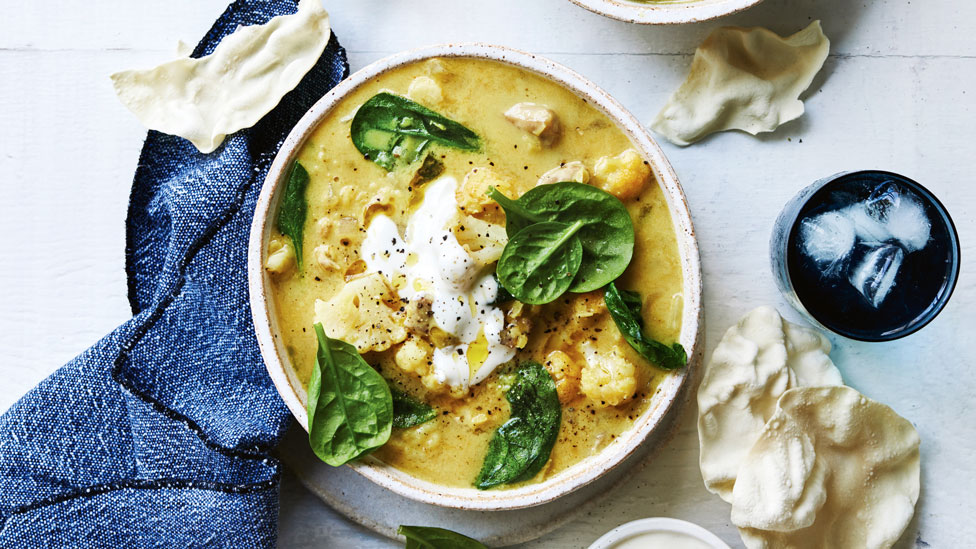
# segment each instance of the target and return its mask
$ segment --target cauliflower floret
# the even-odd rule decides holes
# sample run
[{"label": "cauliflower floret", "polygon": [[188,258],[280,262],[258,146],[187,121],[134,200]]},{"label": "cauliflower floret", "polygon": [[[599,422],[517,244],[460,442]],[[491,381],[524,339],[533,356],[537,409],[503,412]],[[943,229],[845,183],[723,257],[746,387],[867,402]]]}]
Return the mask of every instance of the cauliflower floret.
[{"label": "cauliflower floret", "polygon": [[541,145],[550,146],[558,139],[560,132],[560,126],[559,121],[554,111],[544,106],[529,102],[523,102],[512,105],[504,114],[505,118],[517,127],[538,137]]},{"label": "cauliflower floret", "polygon": [[471,215],[498,212],[500,208],[496,202],[486,194],[490,186],[494,187],[503,194],[513,199],[519,196],[518,190],[513,180],[488,167],[474,167],[465,177],[463,182],[456,192],[456,198],[459,208],[465,213]]},{"label": "cauliflower floret", "polygon": [[549,184],[560,182],[571,182],[588,183],[590,176],[589,172],[582,162],[576,161],[564,163],[559,166],[548,171],[539,178],[537,185]]},{"label": "cauliflower floret", "polygon": [[533,319],[532,317],[533,309],[521,302],[515,301],[510,308],[505,314],[505,326],[500,335],[501,343],[509,348],[520,349],[525,348],[528,342],[528,336],[531,331],[533,324]]},{"label": "cauliflower floret", "polygon": [[595,185],[622,200],[633,198],[640,194],[650,178],[651,172],[650,168],[636,150],[628,149],[614,157],[601,157],[594,166],[594,174]]},{"label": "cauliflower floret", "polygon": [[434,79],[428,76],[418,76],[412,80],[408,87],[407,96],[411,99],[420,103],[431,105],[435,105],[443,101],[443,94],[441,88]]},{"label": "cauliflower floret", "polygon": [[429,343],[420,338],[414,337],[410,337],[395,351],[394,360],[397,366],[404,371],[424,376],[428,374],[431,364],[431,358],[433,350]]},{"label": "cauliflower floret", "polygon": [[329,337],[342,340],[355,346],[358,352],[383,351],[406,339],[407,331],[402,322],[402,316],[397,313],[400,301],[382,274],[372,273],[351,280],[329,301],[315,300],[315,321],[322,324],[325,331]]},{"label": "cauliflower floret", "polygon": [[461,215],[456,217],[456,221],[450,229],[465,251],[481,266],[486,266],[498,261],[508,240],[504,225],[468,215]]},{"label": "cauliflower floret", "polygon": [[590,341],[581,344],[586,363],[581,372],[580,383],[582,392],[599,407],[617,406],[633,398],[637,387],[636,370],[635,365],[627,360],[615,350],[600,355]]},{"label": "cauliflower floret", "polygon": [[571,401],[578,396],[580,384],[581,366],[570,358],[565,352],[557,350],[548,354],[543,365],[552,377],[555,383],[558,396],[560,403],[565,404]]},{"label": "cauliflower floret", "polygon": [[290,271],[296,266],[296,259],[294,249],[291,243],[283,238],[274,238],[269,241],[268,248],[268,256],[266,262],[266,269],[270,272],[280,274]]}]

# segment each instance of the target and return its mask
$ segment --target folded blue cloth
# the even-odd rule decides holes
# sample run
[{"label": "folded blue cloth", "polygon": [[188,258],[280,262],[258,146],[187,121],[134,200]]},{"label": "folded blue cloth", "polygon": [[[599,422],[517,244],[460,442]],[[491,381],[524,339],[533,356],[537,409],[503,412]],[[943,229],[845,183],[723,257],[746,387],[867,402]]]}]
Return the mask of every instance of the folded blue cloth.
[{"label": "folded blue cloth", "polygon": [[[127,222],[127,269],[133,318],[33,389],[0,418],[0,547],[272,547],[277,535],[279,462],[270,455],[291,418],[265,371],[253,331],[246,279],[247,237],[257,197],[269,165],[289,130],[312,104],[349,73],[345,53],[333,36],[321,59],[294,91],[257,125],[229,137],[220,149],[205,156],[183,139],[151,131],[146,139],[134,180]],[[295,12],[297,2],[242,0],[232,4],[195,49],[193,56],[205,55],[238,26],[264,23],[273,16]]]}]

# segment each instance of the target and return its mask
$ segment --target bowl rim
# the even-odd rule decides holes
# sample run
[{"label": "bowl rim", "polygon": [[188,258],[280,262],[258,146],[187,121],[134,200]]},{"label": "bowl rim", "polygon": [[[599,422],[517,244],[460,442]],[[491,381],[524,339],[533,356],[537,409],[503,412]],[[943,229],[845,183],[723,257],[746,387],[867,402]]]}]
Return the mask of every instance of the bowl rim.
[{"label": "bowl rim", "polygon": [[618,526],[597,539],[588,549],[613,549],[615,544],[631,538],[636,535],[645,533],[664,532],[686,534],[709,545],[714,549],[729,549],[728,545],[715,534],[701,526],[684,520],[666,517],[654,517],[631,521]]},{"label": "bowl rim", "polygon": [[543,482],[502,490],[479,491],[475,489],[443,486],[419,479],[392,467],[372,456],[347,464],[372,481],[402,496],[425,503],[466,510],[512,510],[546,503],[589,483],[622,462],[635,451],[670,410],[686,381],[694,378],[695,356],[700,344],[702,281],[698,246],[687,201],[672,167],[655,141],[637,120],[606,92],[574,71],[540,56],[504,47],[481,43],[459,43],[434,45],[401,52],[374,62],[353,74],[323,96],[298,122],[283,142],[268,172],[257,203],[250,233],[248,255],[249,300],[257,339],[267,370],[284,402],[303,428],[307,429],[304,390],[293,369],[286,366],[278,335],[271,330],[274,323],[273,302],[268,295],[269,276],[264,267],[266,246],[270,236],[271,212],[276,206],[276,190],[304,142],[319,124],[347,95],[381,74],[404,65],[435,57],[477,58],[505,63],[539,75],[560,85],[588,101],[617,124],[649,163],[668,203],[680,255],[683,283],[683,313],[680,340],[690,358],[688,366],[668,376],[657,389],[655,401],[635,422],[634,427],[598,453],[588,457]]},{"label": "bowl rim", "polygon": [[730,15],[747,9],[761,2],[763,0],[694,0],[683,2],[642,3],[629,0],[569,0],[575,4],[594,13],[625,22],[649,25],[662,25],[696,23]]}]

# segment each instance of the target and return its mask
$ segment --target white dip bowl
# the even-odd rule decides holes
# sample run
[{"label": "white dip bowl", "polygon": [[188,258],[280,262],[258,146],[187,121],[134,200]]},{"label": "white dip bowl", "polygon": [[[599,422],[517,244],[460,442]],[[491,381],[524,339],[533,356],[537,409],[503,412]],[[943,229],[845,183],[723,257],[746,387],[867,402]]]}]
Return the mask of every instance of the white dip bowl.
[{"label": "white dip bowl", "polygon": [[761,0],[663,0],[656,2],[640,2],[628,0],[570,0],[574,3],[592,12],[622,21],[643,24],[679,24],[700,22],[732,14],[741,11],[761,2]]},{"label": "white dip bowl", "polygon": [[682,520],[670,518],[646,518],[626,523],[612,530],[594,542],[588,549],[613,549],[627,547],[628,540],[632,546],[638,546],[636,542],[645,536],[656,541],[661,548],[680,549],[682,545],[712,549],[729,549],[728,545],[709,531],[695,524]]}]

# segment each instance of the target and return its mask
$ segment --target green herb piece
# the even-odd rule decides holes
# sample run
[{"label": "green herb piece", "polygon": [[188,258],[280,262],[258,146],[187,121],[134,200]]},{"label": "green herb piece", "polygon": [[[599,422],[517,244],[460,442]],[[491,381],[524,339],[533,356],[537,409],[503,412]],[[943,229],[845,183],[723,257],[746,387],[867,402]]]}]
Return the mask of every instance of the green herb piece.
[{"label": "green herb piece", "polygon": [[410,183],[410,187],[418,187],[423,184],[436,178],[443,172],[445,168],[442,162],[436,158],[433,154],[428,153],[421,165],[415,173]]},{"label": "green herb piece", "polygon": [[669,346],[646,337],[643,333],[643,322],[641,314],[642,301],[638,292],[619,290],[613,282],[606,286],[604,294],[605,303],[611,316],[627,342],[633,348],[644,358],[661,369],[672,370],[683,367],[687,361],[686,352],[681,344],[676,342]]},{"label": "green herb piece", "polygon": [[511,417],[495,433],[489,444],[487,455],[475,484],[478,489],[485,489],[504,484],[530,479],[540,471],[548,460],[558,435],[561,418],[561,409],[554,382],[543,366],[536,362],[525,362],[519,370],[516,379],[506,395],[511,407]]},{"label": "green herb piece", "polygon": [[572,224],[553,222],[536,223],[523,229],[513,236],[506,245],[496,267],[496,275],[501,283],[517,300],[530,304],[542,304],[552,302],[572,286],[574,277],[580,268],[583,257],[583,248],[576,234],[584,226],[582,221],[577,221]]},{"label": "green herb piece", "polygon": [[299,272],[302,268],[302,257],[303,233],[307,212],[307,203],[305,197],[306,190],[310,179],[307,171],[297,160],[293,165],[283,192],[279,208],[277,220],[277,230],[291,239],[294,247]]},{"label": "green herb piece", "polygon": [[[530,190],[516,200],[512,200],[492,187],[487,193],[502,206],[506,214],[506,230],[510,238],[532,224],[547,221],[552,221],[570,224],[580,221],[584,223],[577,235],[583,248],[583,260],[569,290],[578,293],[599,289],[619,277],[631,262],[634,244],[634,231],[632,221],[624,204],[614,196],[596,187],[574,182],[562,182],[538,186]],[[514,296],[519,297],[514,288],[505,286]]]},{"label": "green herb piece", "polygon": [[393,414],[392,425],[396,428],[407,428],[422,424],[435,418],[437,413],[431,406],[414,398],[400,390],[391,387]]},{"label": "green herb piece", "polygon": [[314,326],[318,341],[316,360],[308,386],[308,419],[309,441],[313,451],[321,460],[332,466],[338,466],[360,457],[386,443],[391,434],[393,407],[391,392],[384,378],[366,362],[352,345],[326,336],[320,322]]},{"label": "green herb piece", "polygon": [[406,538],[405,549],[488,549],[485,545],[473,539],[458,533],[446,529],[433,527],[401,525],[396,532]]},{"label": "green herb piece", "polygon": [[382,91],[368,100],[358,109],[351,123],[350,133],[353,143],[362,154],[386,170],[391,171],[400,165],[410,164],[418,159],[431,142],[463,150],[479,150],[482,142],[476,133],[462,125],[406,98]]}]

